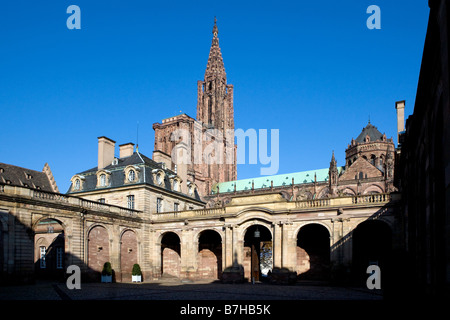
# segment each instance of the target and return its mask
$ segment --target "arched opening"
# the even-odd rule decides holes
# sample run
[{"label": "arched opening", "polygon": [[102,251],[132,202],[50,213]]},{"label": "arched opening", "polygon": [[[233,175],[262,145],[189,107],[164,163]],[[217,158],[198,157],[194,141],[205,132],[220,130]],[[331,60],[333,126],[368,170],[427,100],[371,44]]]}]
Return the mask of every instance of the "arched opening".
[{"label": "arched opening", "polygon": [[218,232],[211,230],[206,230],[201,232],[199,237],[198,244],[198,253],[197,257],[198,261],[198,277],[201,279],[220,279],[222,272],[222,240],[220,235]]},{"label": "arched opening", "polygon": [[52,279],[64,279],[65,257],[65,244],[64,227],[60,222],[54,219],[44,219],[37,223],[37,224],[34,228],[34,260],[36,276],[37,278]]},{"label": "arched opening", "polygon": [[330,235],[328,229],[322,225],[313,223],[301,227],[297,235],[297,245],[296,249],[297,257],[297,274],[299,275],[299,279],[318,280],[324,280],[328,278],[330,267]]},{"label": "arched opening", "polygon": [[[365,284],[368,276],[367,271],[367,267],[370,265],[378,265],[382,271],[383,270],[391,253],[392,247],[392,233],[390,228],[385,222],[378,220],[371,220],[360,223],[352,233],[352,244],[353,248],[352,257],[352,265],[354,280],[360,284]],[[381,281],[383,281],[383,277],[381,277]]]},{"label": "arched opening", "polygon": [[270,230],[266,227],[258,223],[247,228],[244,238],[244,257],[243,261],[244,273],[244,277],[251,281],[260,281],[266,279],[273,267],[273,262],[272,251],[273,253],[272,236]]},{"label": "arched opening", "polygon": [[132,269],[134,264],[138,263],[138,247],[137,238],[135,232],[131,230],[127,230],[121,235],[120,250],[120,254],[121,276],[121,281],[132,281]]},{"label": "arched opening", "polygon": [[373,154],[371,154],[371,156],[370,160],[371,164],[375,166],[377,165],[376,161],[377,157]]},{"label": "arched opening", "polygon": [[105,262],[110,262],[110,246],[109,235],[107,229],[102,226],[95,226],[89,231],[88,238],[88,259],[89,275],[91,279],[96,281],[100,280],[100,273],[102,272]]},{"label": "arched opening", "polygon": [[161,242],[161,273],[163,277],[180,277],[181,263],[181,251],[180,238],[176,233],[172,232],[168,232],[163,235]]}]

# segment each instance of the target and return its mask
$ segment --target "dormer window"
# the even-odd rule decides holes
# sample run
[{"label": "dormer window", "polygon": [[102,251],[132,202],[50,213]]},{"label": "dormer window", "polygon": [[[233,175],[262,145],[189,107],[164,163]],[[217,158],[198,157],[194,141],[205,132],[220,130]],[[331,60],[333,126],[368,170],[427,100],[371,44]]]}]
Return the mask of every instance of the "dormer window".
[{"label": "dormer window", "polygon": [[175,191],[179,191],[179,183],[178,179],[175,179],[173,183],[173,190]]},{"label": "dormer window", "polygon": [[133,182],[135,180],[136,174],[134,170],[130,170],[128,173],[128,180],[129,182]]},{"label": "dormer window", "polygon": [[124,170],[124,183],[127,184],[132,183],[136,183],[140,181],[140,174],[141,168],[135,165],[128,165]]},{"label": "dormer window", "polygon": [[76,179],[74,185],[74,190],[80,190],[80,188],[81,184],[79,179]]},{"label": "dormer window", "polygon": [[104,187],[105,185],[106,187],[106,176],[105,174],[101,174],[100,177],[100,186]]},{"label": "dormer window", "polygon": [[156,176],[157,185],[158,183],[160,186],[163,182],[163,177],[161,173],[158,173]]},{"label": "dormer window", "polygon": [[71,188],[72,191],[81,191],[83,188],[84,176],[80,175],[76,175],[72,177],[71,180],[72,185]]},{"label": "dormer window", "polygon": [[188,195],[192,197],[195,195],[195,191],[197,187],[194,183],[190,182],[188,182]]},{"label": "dormer window", "polygon": [[97,186],[95,187],[100,188],[107,187],[111,184],[110,183],[111,172],[107,170],[101,170],[97,172]]}]

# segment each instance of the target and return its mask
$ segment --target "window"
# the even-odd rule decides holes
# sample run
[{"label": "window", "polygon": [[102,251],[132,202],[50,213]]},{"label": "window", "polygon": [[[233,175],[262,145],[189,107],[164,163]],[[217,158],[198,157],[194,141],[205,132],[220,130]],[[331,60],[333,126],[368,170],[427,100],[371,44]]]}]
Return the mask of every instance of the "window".
[{"label": "window", "polygon": [[100,186],[106,186],[106,176],[105,174],[101,174],[100,177]]},{"label": "window", "polygon": [[158,184],[162,184],[163,180],[162,179],[162,174],[157,174],[156,179]]},{"label": "window", "polygon": [[179,203],[174,203],[174,211],[179,211]]},{"label": "window", "polygon": [[135,180],[135,172],[134,170],[130,170],[128,173],[128,181],[130,181],[131,182]]},{"label": "window", "polygon": [[105,198],[102,198],[98,199],[98,202],[102,203],[106,203]]},{"label": "window", "polygon": [[359,175],[359,179],[363,179],[364,177],[364,176],[363,172],[360,172]]},{"label": "window", "polygon": [[128,209],[134,209],[135,207],[135,200],[134,195],[128,195],[127,198],[127,205]]},{"label": "window", "polygon": [[162,212],[162,198],[157,198],[156,212],[158,213]]},{"label": "window", "polygon": [[42,246],[40,248],[40,267],[41,269],[45,269],[46,267],[46,262],[45,258],[46,254],[46,247]]},{"label": "window", "polygon": [[74,190],[79,190],[80,188],[80,180],[78,179],[75,180]]},{"label": "window", "polygon": [[179,191],[178,188],[179,190],[179,185],[178,180],[174,180],[173,183],[173,190],[175,191]]},{"label": "window", "polygon": [[63,267],[63,248],[61,247],[57,247],[56,250],[56,268],[58,269],[62,269]]}]

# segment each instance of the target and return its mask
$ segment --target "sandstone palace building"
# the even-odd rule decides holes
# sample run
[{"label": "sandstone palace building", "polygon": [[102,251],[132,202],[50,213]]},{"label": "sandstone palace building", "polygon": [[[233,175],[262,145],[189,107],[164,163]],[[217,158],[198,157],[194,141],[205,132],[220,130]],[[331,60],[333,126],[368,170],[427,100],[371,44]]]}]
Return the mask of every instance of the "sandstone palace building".
[{"label": "sandstone palace building", "polygon": [[[105,262],[111,263],[116,281],[131,282],[131,267],[137,262],[143,271],[143,282],[167,277],[220,280],[225,282],[264,281],[290,283],[304,279],[365,281],[367,266],[375,265],[388,269],[391,257],[405,248],[397,173],[401,150],[398,140],[404,133],[404,115],[405,101],[396,102],[398,138],[386,137],[382,128],[370,123],[358,125],[345,150],[345,163],[338,165],[333,151],[329,150],[330,162],[322,167],[291,173],[237,180],[235,136],[222,133],[234,131],[233,84],[228,84],[215,21],[211,46],[203,80],[197,81],[197,115],[195,119],[185,114],[169,117],[153,125],[155,133],[154,149],[151,155],[128,141],[116,142],[113,137],[97,137],[98,155],[87,155],[94,160],[91,168],[73,174],[69,190],[62,194],[58,189],[48,163],[40,172],[0,162],[0,281],[31,281],[39,277],[64,278],[68,265],[79,265],[85,280],[100,281],[100,273]],[[234,161],[212,162],[194,160],[199,153],[202,158],[209,145],[215,143],[212,155]]]}]

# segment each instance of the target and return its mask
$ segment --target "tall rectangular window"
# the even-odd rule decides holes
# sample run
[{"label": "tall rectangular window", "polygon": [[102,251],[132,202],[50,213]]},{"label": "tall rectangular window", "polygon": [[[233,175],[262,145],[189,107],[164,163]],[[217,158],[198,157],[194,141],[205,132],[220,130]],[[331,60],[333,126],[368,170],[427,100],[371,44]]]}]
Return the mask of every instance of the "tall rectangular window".
[{"label": "tall rectangular window", "polygon": [[41,269],[45,269],[46,267],[46,259],[45,261],[46,253],[46,247],[42,246],[40,248],[40,267]]},{"label": "tall rectangular window", "polygon": [[127,207],[130,209],[134,209],[135,207],[135,200],[134,195],[128,195],[127,198]]},{"label": "tall rectangular window", "polygon": [[174,203],[174,211],[178,211],[179,209],[179,204],[178,203]]},{"label": "tall rectangular window", "polygon": [[57,247],[56,250],[56,268],[58,269],[62,269],[63,267],[63,248],[61,247]]},{"label": "tall rectangular window", "polygon": [[157,198],[156,212],[158,213],[162,212],[162,198]]}]

